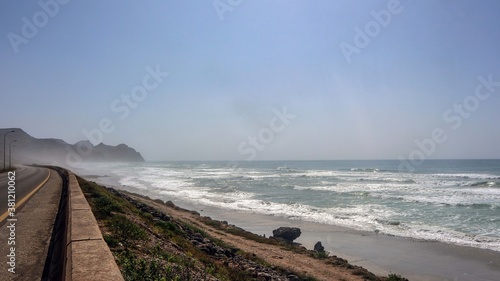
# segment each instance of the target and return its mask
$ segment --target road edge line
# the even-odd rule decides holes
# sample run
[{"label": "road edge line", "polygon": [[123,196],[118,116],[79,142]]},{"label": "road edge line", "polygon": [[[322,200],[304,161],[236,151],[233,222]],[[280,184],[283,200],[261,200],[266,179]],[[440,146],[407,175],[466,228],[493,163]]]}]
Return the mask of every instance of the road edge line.
[{"label": "road edge line", "polygon": [[[48,174],[47,178],[34,189],[24,197],[18,202],[16,202],[16,210],[18,209],[30,198],[44,185],[47,183],[50,178],[52,173],[50,169],[45,169],[48,170]],[[9,211],[6,211],[5,213],[0,216],[0,222],[3,222],[7,217],[9,213]]]}]

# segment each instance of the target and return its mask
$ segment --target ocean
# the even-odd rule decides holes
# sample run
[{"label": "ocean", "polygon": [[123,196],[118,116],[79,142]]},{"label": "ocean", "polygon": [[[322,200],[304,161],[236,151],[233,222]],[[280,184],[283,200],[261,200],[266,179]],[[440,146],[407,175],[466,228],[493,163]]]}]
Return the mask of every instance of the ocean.
[{"label": "ocean", "polygon": [[500,251],[500,160],[427,160],[413,172],[399,170],[400,162],[396,160],[375,161],[261,161],[233,163],[219,162],[160,162],[97,164],[92,166],[92,170],[97,170],[127,190],[165,200],[180,201],[203,206],[210,206],[237,212],[249,212],[346,227],[353,229],[421,240],[428,240]]}]

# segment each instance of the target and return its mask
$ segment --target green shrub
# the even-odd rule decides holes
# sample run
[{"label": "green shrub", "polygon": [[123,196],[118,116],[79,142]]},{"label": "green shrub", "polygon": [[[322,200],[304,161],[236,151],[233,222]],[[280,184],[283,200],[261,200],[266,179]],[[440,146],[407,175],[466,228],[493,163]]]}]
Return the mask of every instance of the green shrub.
[{"label": "green shrub", "polygon": [[403,277],[400,275],[394,273],[390,273],[387,278],[387,281],[409,281],[408,279]]},{"label": "green shrub", "polygon": [[79,177],[78,178],[79,184],[87,199],[92,206],[92,210],[97,219],[108,219],[112,214],[114,212],[124,213],[121,204],[108,192],[100,186],[95,183],[87,181]]},{"label": "green shrub", "polygon": [[108,246],[111,248],[117,247],[119,245],[120,241],[114,237],[110,235],[103,235],[103,237]]},{"label": "green shrub", "polygon": [[313,258],[321,259],[325,259],[329,257],[330,256],[330,252],[326,251],[315,251],[313,255],[315,257]]},{"label": "green shrub", "polygon": [[126,217],[122,215],[116,215],[109,221],[108,225],[111,230],[116,236],[120,240],[126,242],[132,240],[136,240],[143,239],[147,237],[147,233],[141,228],[133,222]]},{"label": "green shrub", "polygon": [[158,227],[166,234],[170,237],[174,235],[172,234],[182,235],[184,234],[184,230],[183,232],[174,222],[167,221],[169,222],[162,221],[158,221],[154,224]]},{"label": "green shrub", "polygon": [[95,205],[95,215],[103,219],[109,218],[111,216],[112,212],[122,212],[120,205],[119,205],[113,200],[107,196],[103,195],[105,196],[100,196],[95,198],[92,200]]},{"label": "green shrub", "polygon": [[163,278],[164,274],[164,271],[160,263],[157,259],[149,259],[147,260],[138,258],[137,256],[130,251],[127,250],[118,255],[118,262],[121,267],[121,271],[123,276],[125,280],[168,280]]}]

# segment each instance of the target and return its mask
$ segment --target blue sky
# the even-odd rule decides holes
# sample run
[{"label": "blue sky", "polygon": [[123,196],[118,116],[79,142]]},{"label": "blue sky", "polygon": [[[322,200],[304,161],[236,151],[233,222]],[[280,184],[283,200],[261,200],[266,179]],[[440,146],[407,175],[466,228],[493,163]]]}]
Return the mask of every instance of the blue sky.
[{"label": "blue sky", "polygon": [[[395,159],[421,155],[427,158],[500,158],[500,87],[496,81],[500,81],[500,17],[500,2],[496,1],[342,1],[69,1],[63,5],[55,0],[27,1],[0,0],[0,86],[1,98],[0,127],[20,127],[35,137],[55,137],[73,143],[86,138],[83,131],[100,130],[105,144],[126,143],[140,151],[147,160],[192,160]],[[131,106],[122,101],[122,95],[129,95],[150,75],[147,69],[157,69],[169,75],[158,80],[147,80],[155,86]],[[435,129],[443,130],[445,137],[421,147],[416,144],[430,138]],[[495,85],[481,88],[482,100],[473,94],[480,83],[479,76]],[[340,46],[346,43],[359,51],[347,57]],[[113,131],[105,132],[98,127],[103,118],[111,123]],[[356,36],[365,36],[370,40],[360,48],[356,47]],[[284,111],[293,117],[282,121],[276,114]],[[118,106],[128,106],[128,114],[117,110]],[[373,14],[391,16],[378,21]],[[25,33],[31,23],[37,32]],[[40,3],[49,3],[47,13]],[[466,107],[460,114],[455,105]],[[217,11],[216,6],[230,9]]]}]

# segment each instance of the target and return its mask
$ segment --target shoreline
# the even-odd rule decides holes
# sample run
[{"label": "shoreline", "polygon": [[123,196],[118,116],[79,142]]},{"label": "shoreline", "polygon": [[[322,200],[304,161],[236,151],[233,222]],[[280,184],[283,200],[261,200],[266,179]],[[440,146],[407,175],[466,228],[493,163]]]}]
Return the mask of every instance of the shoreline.
[{"label": "shoreline", "polygon": [[442,242],[418,240],[349,229],[344,227],[290,219],[272,216],[242,212],[229,212],[225,210],[207,206],[198,206],[178,200],[173,202],[180,207],[198,212],[203,216],[208,216],[214,219],[227,221],[250,232],[267,236],[272,235],[272,230],[280,226],[291,226],[298,227],[302,230],[302,234],[296,241],[311,250],[317,241],[321,241],[326,251],[345,259],[355,265],[361,266],[379,276],[385,276],[391,272],[399,274],[411,280],[433,281],[452,280],[497,280],[500,276],[500,253],[491,250],[448,244]]},{"label": "shoreline", "polygon": [[210,206],[196,205],[192,203],[180,200],[174,200],[141,190],[120,185],[109,178],[90,176],[88,180],[95,180],[107,186],[139,195],[166,201],[171,200],[179,207],[197,212],[204,216],[208,216],[214,219],[228,222],[255,234],[268,236],[272,234],[272,230],[280,226],[292,226],[299,227],[302,231],[302,235],[295,241],[310,250],[317,241],[321,241],[326,251],[345,259],[355,265],[361,266],[378,275],[382,276],[394,272],[412,280],[432,281],[443,280],[497,280],[500,275],[500,253],[490,250],[455,245],[432,241],[423,241],[349,229],[344,227],[290,219],[268,215],[231,211]]}]

